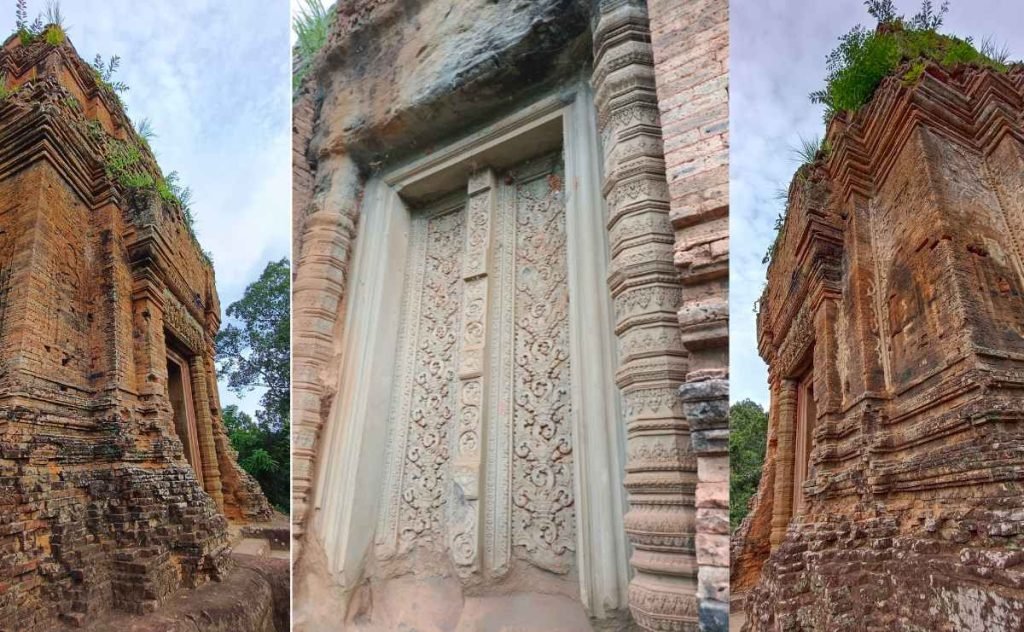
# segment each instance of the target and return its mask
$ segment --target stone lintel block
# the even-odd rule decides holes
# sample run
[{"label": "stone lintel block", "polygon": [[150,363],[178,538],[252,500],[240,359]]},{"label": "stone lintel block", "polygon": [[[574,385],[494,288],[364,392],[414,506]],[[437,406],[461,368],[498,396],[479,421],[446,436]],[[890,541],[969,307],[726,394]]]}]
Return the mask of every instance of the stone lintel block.
[{"label": "stone lintel block", "polygon": [[698,533],[695,540],[698,565],[702,567],[707,566],[714,566],[728,568],[729,564],[729,548],[730,538],[728,535],[708,534]]},{"label": "stone lintel block", "polygon": [[707,454],[728,454],[728,441],[729,431],[727,427],[723,429],[718,429],[695,431],[691,432],[691,443],[694,452],[702,455]]},{"label": "stone lintel block", "polygon": [[729,403],[728,398],[728,380],[705,380],[694,382],[686,382],[679,387],[679,396],[683,403],[684,413],[693,431],[708,431],[728,428]]},{"label": "stone lintel block", "polygon": [[[729,535],[729,522],[728,509],[721,507],[712,508],[700,507],[696,513],[696,528],[698,532],[719,535]],[[709,484],[698,484],[698,495],[702,494],[700,490]],[[721,492],[717,489],[713,491],[719,495]],[[716,504],[722,504],[719,500]],[[727,505],[728,498],[725,499]]]},{"label": "stone lintel block", "polygon": [[680,386],[679,393],[684,402],[720,399],[728,399],[729,389],[728,379],[719,376],[718,372],[700,373],[694,372],[688,375],[688,381]]},{"label": "stone lintel block", "polygon": [[698,574],[698,587],[697,594],[699,600],[710,600],[728,604],[730,591],[729,567],[705,566],[699,569]]},{"label": "stone lintel block", "polygon": [[722,456],[701,456],[698,460],[698,480],[703,483],[708,482],[723,482],[728,483],[730,479],[729,458],[723,454]]},{"label": "stone lintel block", "polygon": [[728,614],[728,604],[723,602],[701,599],[698,604],[699,622],[699,628],[700,632],[726,632],[729,627]]},{"label": "stone lintel block", "polygon": [[729,503],[729,487],[728,482],[702,483],[697,484],[696,493],[696,505],[698,509],[706,508],[711,509],[720,509],[727,510]]}]

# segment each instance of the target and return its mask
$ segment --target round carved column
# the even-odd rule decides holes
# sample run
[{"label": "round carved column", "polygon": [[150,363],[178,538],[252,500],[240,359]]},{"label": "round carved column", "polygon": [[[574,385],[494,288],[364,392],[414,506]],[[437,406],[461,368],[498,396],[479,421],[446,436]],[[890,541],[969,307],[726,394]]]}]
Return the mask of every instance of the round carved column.
[{"label": "round carved column", "polygon": [[329,169],[338,171],[326,193],[316,200],[317,210],[305,218],[301,251],[295,265],[293,289],[292,391],[292,494],[293,538],[300,538],[305,531],[320,433],[333,391],[329,389],[326,367],[334,351],[334,328],[343,311],[350,255],[354,246],[360,186],[356,167],[344,155],[329,161]]},{"label": "round carved column", "polygon": [[611,252],[610,286],[620,350],[616,380],[623,394],[627,428],[627,456],[625,486],[629,494],[625,528],[634,550],[630,563],[635,572],[629,588],[629,605],[635,621],[645,630],[674,631],[697,630],[695,519],[696,458],[690,443],[690,431],[677,390],[687,374],[687,355],[681,339],[677,314],[681,300],[681,287],[673,259],[674,232],[668,216],[669,202],[648,20],[644,2],[602,1],[594,35],[595,65],[593,80],[605,161],[603,192],[609,209],[608,227]]},{"label": "round carved column", "polygon": [[773,501],[772,528],[770,541],[773,552],[784,537],[791,518],[793,502],[793,478],[796,416],[796,397],[797,383],[793,380],[783,379],[777,392],[779,417],[778,422],[778,440],[776,456],[776,471]]},{"label": "round carved column", "polygon": [[215,501],[219,510],[224,512],[224,501],[219,466],[213,434],[213,422],[207,383],[206,368],[202,356],[192,356],[189,361],[198,435],[202,466],[203,487]]}]

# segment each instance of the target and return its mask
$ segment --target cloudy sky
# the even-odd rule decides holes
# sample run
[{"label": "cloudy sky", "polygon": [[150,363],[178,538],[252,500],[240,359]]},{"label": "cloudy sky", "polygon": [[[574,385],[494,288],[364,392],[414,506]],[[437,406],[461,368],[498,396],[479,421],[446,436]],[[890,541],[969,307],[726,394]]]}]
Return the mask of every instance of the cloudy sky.
[{"label": "cloudy sky", "polygon": [[[810,103],[806,95],[823,86],[825,57],[835,46],[837,38],[857,23],[874,26],[860,0],[731,0],[730,96],[731,242],[730,316],[731,394],[733,401],[749,398],[768,407],[767,371],[757,352],[753,306],[763,289],[766,267],[760,262],[774,237],[774,219],[783,207],[775,197],[776,190],[786,188],[798,163],[792,152],[802,138],[819,138],[824,132],[821,107]],[[1009,49],[1012,59],[1024,58],[1024,12],[1020,0],[953,0],[941,32],[972,37],[977,43],[988,37]],[[895,0],[898,10],[908,16],[918,12],[919,0]]]},{"label": "cloudy sky", "polygon": [[[133,121],[149,118],[157,136],[151,143],[165,173],[178,170],[183,184],[192,187],[197,234],[204,248],[213,254],[222,309],[241,297],[245,287],[259,276],[268,261],[290,256],[290,103],[289,5],[287,0],[185,0],[140,2],[136,0],[65,0],[62,5],[70,38],[81,56],[91,61],[96,54],[121,56],[121,66],[115,78],[128,84],[131,90],[122,95]],[[259,393],[248,394],[241,402],[221,384],[222,405],[238,403],[250,414],[258,407]],[[5,36],[14,30],[14,1],[0,9],[0,32]],[[44,0],[29,0],[30,18],[45,8]]]}]

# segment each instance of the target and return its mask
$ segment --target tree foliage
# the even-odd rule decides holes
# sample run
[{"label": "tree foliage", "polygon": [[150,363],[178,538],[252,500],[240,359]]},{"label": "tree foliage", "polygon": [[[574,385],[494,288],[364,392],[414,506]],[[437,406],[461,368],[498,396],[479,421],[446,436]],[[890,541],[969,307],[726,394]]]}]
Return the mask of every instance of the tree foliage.
[{"label": "tree foliage", "polygon": [[733,530],[737,529],[748,511],[748,503],[756,492],[760,481],[766,451],[767,439],[768,416],[761,406],[748,398],[732,405],[730,409],[730,432],[729,441],[730,463],[730,525]]},{"label": "tree foliage", "polygon": [[228,377],[228,389],[240,396],[257,388],[266,388],[254,418],[232,405],[223,408],[222,417],[233,446],[238,453],[239,464],[258,482],[271,504],[287,514],[290,503],[290,372],[289,368],[290,352],[290,271],[288,259],[268,263],[258,279],[247,287],[241,299],[231,304],[226,310],[227,316],[235,321],[223,326],[217,337],[217,361],[220,374]]},{"label": "tree foliage", "polygon": [[260,485],[269,502],[279,510],[287,514],[290,504],[289,470],[290,466],[290,427],[288,423],[273,431],[233,405],[223,408],[222,417],[233,447],[237,452],[240,466],[254,478]]},{"label": "tree foliage", "polygon": [[217,337],[218,369],[228,377],[228,388],[240,396],[258,387],[267,389],[261,399],[262,410],[256,413],[258,420],[273,429],[287,423],[290,405],[290,319],[289,315],[290,273],[289,260],[285,258],[268,264],[257,281],[247,287],[241,299],[231,304],[226,311],[227,316],[239,324],[229,323],[223,326]]}]

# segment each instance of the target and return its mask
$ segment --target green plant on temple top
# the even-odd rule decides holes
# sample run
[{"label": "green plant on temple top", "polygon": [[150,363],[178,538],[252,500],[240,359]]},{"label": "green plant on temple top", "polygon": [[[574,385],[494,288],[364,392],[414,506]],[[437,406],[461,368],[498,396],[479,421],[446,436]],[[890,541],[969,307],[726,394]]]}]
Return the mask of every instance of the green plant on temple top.
[{"label": "green plant on temple top", "polygon": [[121,93],[128,91],[129,87],[123,82],[114,80],[113,77],[120,66],[120,57],[114,54],[105,64],[102,55],[97,54],[92,64],[92,69],[96,78],[103,87],[107,88],[110,92],[116,96]]},{"label": "green plant on temple top", "polygon": [[156,137],[156,135],[152,127],[151,121],[147,118],[142,118],[136,126],[136,132],[140,140],[148,147],[149,147],[151,140]]},{"label": "green plant on temple top", "polygon": [[828,55],[826,63],[826,87],[810,94],[811,101],[825,105],[826,124],[839,112],[854,112],[867,103],[883,80],[905,66],[902,77],[908,83],[916,81],[923,73],[927,63],[935,63],[947,68],[960,64],[974,64],[1005,72],[1008,54],[990,42],[977,49],[970,38],[963,39],[938,33],[948,9],[948,2],[944,2],[937,8],[928,0],[924,0],[918,13],[909,18],[898,14],[891,0],[867,0],[865,4],[869,14],[877,20],[876,28],[870,31],[862,25],[856,26],[839,39],[839,45]]},{"label": "green plant on temple top", "polygon": [[27,0],[16,0],[15,23],[15,32],[23,45],[29,45],[41,39],[51,46],[59,46],[65,42],[67,29],[59,2],[52,0],[48,0],[45,13],[41,13],[29,24],[28,19]]},{"label": "green plant on temple top", "polygon": [[293,28],[296,35],[295,53],[296,58],[293,75],[293,90],[297,90],[308,71],[313,58],[325,43],[335,16],[335,9],[332,5],[329,9],[324,7],[322,0],[301,0],[299,11],[293,18]]}]

